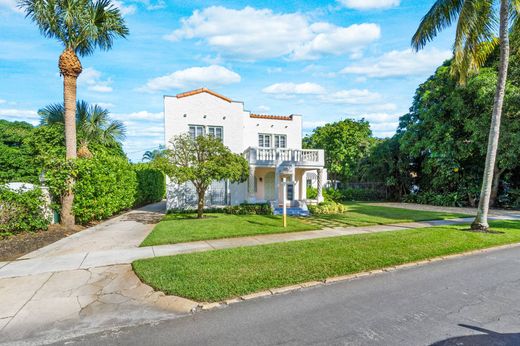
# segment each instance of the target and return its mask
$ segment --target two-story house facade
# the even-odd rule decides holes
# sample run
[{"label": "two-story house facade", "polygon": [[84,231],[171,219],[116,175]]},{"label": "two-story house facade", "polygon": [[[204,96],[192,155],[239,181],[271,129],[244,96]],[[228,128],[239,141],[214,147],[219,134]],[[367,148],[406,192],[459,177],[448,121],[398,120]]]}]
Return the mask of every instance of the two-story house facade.
[{"label": "two-story house facade", "polygon": [[[318,196],[315,201],[322,201],[322,187],[326,180],[326,172],[324,168],[324,150],[302,150],[302,116],[294,114],[286,116],[263,115],[252,113],[244,109],[243,102],[232,100],[208,89],[203,88],[171,96],[164,96],[165,139],[167,147],[173,137],[180,134],[188,133],[194,137],[200,135],[211,135],[221,139],[231,151],[243,155],[249,163],[250,173],[247,182],[239,183],[218,182],[212,185],[207,194],[207,205],[234,205],[246,202],[250,203],[269,202],[276,208],[281,205],[284,185],[286,187],[288,206],[297,207],[304,205],[307,201],[306,190],[310,184],[318,188]],[[195,204],[196,200],[192,188],[187,184],[180,186],[169,184],[168,191],[168,208],[183,208]]]}]

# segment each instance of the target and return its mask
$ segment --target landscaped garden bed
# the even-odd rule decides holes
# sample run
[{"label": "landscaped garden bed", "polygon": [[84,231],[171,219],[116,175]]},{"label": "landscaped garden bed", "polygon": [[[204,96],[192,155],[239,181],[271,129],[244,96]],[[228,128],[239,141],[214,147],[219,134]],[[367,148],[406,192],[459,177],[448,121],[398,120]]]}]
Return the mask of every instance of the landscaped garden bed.
[{"label": "landscaped garden bed", "polygon": [[450,226],[356,235],[333,238],[299,241],[266,245],[219,250],[134,261],[133,266],[136,273],[143,281],[156,289],[172,295],[180,296],[201,302],[213,302],[274,288],[387,267],[447,255],[512,243],[520,242],[520,221],[498,221],[492,223],[492,228],[503,233],[497,234],[467,232],[468,225]]},{"label": "landscaped garden bed", "polygon": [[453,218],[461,216],[461,214],[420,211],[374,206],[361,203],[347,203],[345,213],[322,215],[316,215],[306,218],[288,217],[288,227],[283,229],[281,216],[263,215],[233,215],[214,213],[208,214],[202,219],[196,219],[196,214],[169,214],[160,222],[140,246],[147,246],[226,238],[241,237],[265,234],[284,233],[300,231],[317,230],[327,227],[338,227],[361,226]]}]

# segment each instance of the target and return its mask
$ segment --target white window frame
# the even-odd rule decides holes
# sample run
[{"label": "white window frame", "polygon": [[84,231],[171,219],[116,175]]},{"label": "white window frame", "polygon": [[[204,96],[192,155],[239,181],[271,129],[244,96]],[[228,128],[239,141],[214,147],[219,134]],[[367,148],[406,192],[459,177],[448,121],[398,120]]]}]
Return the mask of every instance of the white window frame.
[{"label": "white window frame", "polygon": [[287,148],[287,136],[285,135],[275,134],[274,137],[274,147],[277,148]]},{"label": "white window frame", "polygon": [[[208,125],[210,126],[202,125],[198,125],[193,124],[189,125],[189,133],[190,135],[193,139],[199,136],[203,135],[214,136],[219,139],[223,141],[224,135],[223,137],[223,133],[224,131],[223,126],[218,126]],[[218,131],[219,129],[220,131],[220,135],[217,135]]]},{"label": "white window frame", "polygon": [[259,133],[258,136],[258,143],[260,148],[272,148],[272,135],[270,134]]},{"label": "white window frame", "polygon": [[[209,136],[213,136],[218,139],[223,140],[223,126],[215,126],[211,125],[206,127],[207,133]],[[217,135],[218,131],[219,129],[220,131],[220,135]]]}]

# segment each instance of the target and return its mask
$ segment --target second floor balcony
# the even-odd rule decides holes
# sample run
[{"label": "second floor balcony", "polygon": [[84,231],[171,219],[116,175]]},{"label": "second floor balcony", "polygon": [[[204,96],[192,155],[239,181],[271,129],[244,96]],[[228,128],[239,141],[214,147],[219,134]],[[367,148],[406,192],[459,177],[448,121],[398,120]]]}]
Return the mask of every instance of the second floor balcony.
[{"label": "second floor balcony", "polygon": [[293,164],[298,167],[322,168],[325,163],[325,157],[324,150],[318,149],[298,149],[276,148],[265,148],[249,147],[244,153],[246,159],[250,165],[270,167],[275,167],[281,164]]}]

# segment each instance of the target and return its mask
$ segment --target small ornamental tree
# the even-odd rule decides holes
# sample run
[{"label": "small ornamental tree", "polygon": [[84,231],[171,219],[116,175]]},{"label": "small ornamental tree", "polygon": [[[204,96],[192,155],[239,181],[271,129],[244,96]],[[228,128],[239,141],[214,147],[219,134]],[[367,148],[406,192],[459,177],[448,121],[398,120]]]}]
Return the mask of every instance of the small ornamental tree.
[{"label": "small ornamental tree", "polygon": [[156,165],[160,167],[175,183],[180,184],[190,182],[194,185],[197,195],[198,200],[197,207],[197,217],[202,219],[205,202],[205,193],[213,181],[229,180],[232,182],[244,182],[247,178],[249,171],[248,163],[241,155],[235,154],[228,148],[224,145],[220,139],[210,136],[200,136],[193,138],[188,134],[183,134],[174,137],[170,142],[171,147],[165,151],[164,156],[158,158]]}]

